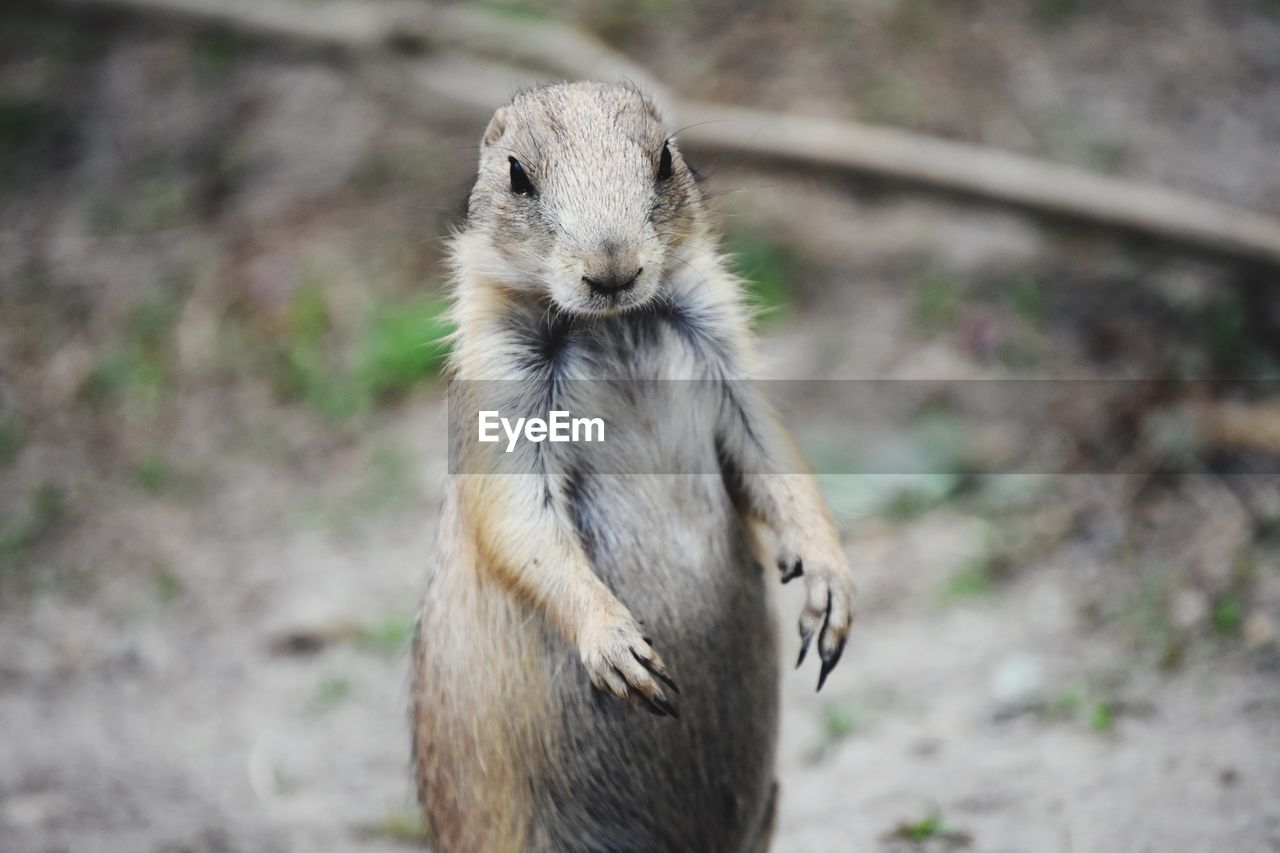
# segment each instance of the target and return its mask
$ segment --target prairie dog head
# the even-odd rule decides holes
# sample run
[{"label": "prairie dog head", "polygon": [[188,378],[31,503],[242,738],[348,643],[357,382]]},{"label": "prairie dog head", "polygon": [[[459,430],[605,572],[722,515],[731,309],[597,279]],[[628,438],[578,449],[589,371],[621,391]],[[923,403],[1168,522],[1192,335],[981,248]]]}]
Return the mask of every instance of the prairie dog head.
[{"label": "prairie dog head", "polygon": [[598,83],[575,83],[550,86],[522,93],[495,113],[483,135],[478,177],[469,201],[468,231],[484,244],[484,275],[536,297],[547,298],[560,309],[579,315],[609,314],[647,304],[659,295],[676,249],[695,232],[701,219],[701,200],[694,176],[665,130],[653,104],[632,88]]}]

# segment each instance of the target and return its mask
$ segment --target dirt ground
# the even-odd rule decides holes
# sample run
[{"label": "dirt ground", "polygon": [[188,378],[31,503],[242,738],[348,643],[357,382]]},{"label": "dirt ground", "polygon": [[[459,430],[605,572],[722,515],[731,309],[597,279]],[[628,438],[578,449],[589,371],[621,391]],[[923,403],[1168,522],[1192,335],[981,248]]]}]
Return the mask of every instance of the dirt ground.
[{"label": "dirt ground", "polygon": [[[442,286],[440,237],[465,194],[481,122],[441,101],[418,101],[390,63],[124,17],[58,18],[33,4],[5,16],[0,33],[0,843],[2,853],[194,853],[421,849],[408,768],[406,644],[446,474],[444,386],[395,317],[426,317]],[[814,669],[785,673],[777,851],[1280,851],[1280,483],[1275,463],[1218,454],[1196,469],[988,476],[954,448],[978,435],[952,423],[939,448],[928,417],[865,435],[808,435],[804,411],[793,414],[820,471],[833,442],[919,455],[929,474],[824,477],[861,584],[861,617],[843,662],[820,695]],[[1097,4],[1083,0],[949,3],[868,0],[689,10],[670,2],[579,4],[580,20],[691,95],[896,124],[1151,180],[1280,214],[1280,11],[1266,0]],[[706,164],[717,211],[766,311],[761,344],[769,376],[820,378],[1277,377],[1275,275],[1004,212],[724,159]],[[1103,417],[1014,425],[1014,442],[1048,431],[1108,437]],[[798,591],[783,589],[778,604],[786,661],[794,656]],[[541,6],[502,4],[508,14],[537,14]]]}]

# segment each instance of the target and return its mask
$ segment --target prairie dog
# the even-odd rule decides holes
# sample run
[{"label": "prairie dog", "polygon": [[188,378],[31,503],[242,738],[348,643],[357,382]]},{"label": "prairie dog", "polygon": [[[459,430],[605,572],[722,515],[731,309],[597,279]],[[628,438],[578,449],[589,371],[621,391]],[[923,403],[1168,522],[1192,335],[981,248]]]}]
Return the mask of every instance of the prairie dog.
[{"label": "prairie dog", "polygon": [[[432,844],[439,853],[505,853],[509,851],[766,851],[772,827],[779,665],[769,588],[776,565],[784,582],[800,576],[808,588],[799,623],[804,655],[813,641],[821,661],[818,689],[840,657],[853,616],[854,584],[838,535],[812,477],[805,473],[785,431],[748,381],[752,339],[738,280],[727,270],[693,173],[650,102],[630,87],[577,82],[525,91],[496,112],[485,131],[466,227],[452,239],[456,333],[450,367],[454,383],[504,415],[546,417],[548,409],[573,410],[578,380],[618,380],[593,385],[592,405],[606,404],[615,429],[604,452],[593,445],[528,445],[504,461],[502,473],[468,473],[455,466],[415,637],[412,727],[419,794]],[[622,385],[693,379],[717,397],[707,410],[662,407],[664,396]],[[596,454],[608,452],[635,473],[600,473]],[[767,554],[755,530],[772,530]]]}]

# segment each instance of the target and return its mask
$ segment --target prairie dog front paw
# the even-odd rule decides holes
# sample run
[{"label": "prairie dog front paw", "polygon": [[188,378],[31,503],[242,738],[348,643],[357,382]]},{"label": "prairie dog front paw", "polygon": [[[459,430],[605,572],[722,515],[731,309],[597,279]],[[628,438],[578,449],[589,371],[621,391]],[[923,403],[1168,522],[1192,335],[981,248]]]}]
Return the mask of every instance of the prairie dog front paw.
[{"label": "prairie dog front paw", "polygon": [[855,614],[856,591],[848,561],[838,541],[827,542],[825,547],[806,546],[784,540],[781,544],[777,564],[784,584],[803,576],[806,586],[805,602],[799,620],[801,647],[796,667],[803,663],[814,635],[818,635],[818,651],[822,662],[817,688],[819,692],[842,655]]},{"label": "prairie dog front paw", "polygon": [[654,714],[679,719],[679,714],[662,689],[663,683],[676,693],[680,693],[664,663],[647,638],[643,636],[636,622],[629,616],[596,619],[579,633],[579,649],[582,662],[593,685],[603,692],[644,708]]}]

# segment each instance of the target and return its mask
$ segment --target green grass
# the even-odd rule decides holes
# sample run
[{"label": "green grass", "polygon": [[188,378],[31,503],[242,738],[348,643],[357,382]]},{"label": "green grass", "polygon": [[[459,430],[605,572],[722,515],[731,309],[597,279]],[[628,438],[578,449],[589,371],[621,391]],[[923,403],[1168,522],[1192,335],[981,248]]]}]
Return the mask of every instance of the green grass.
[{"label": "green grass", "polygon": [[161,400],[168,385],[168,370],[154,354],[129,346],[105,356],[88,376],[81,390],[82,397],[94,404],[116,404],[128,399],[144,408],[152,408]]},{"label": "green grass", "polygon": [[1090,713],[1089,724],[1091,730],[1098,734],[1106,734],[1112,731],[1115,725],[1116,711],[1115,706],[1111,701],[1103,700],[1095,703]]},{"label": "green grass", "polygon": [[1023,276],[1015,281],[1008,291],[1008,304],[1013,313],[1029,325],[1038,326],[1043,323],[1046,313],[1045,302],[1042,290],[1036,279],[1030,276]]},{"label": "green grass", "polygon": [[907,821],[898,826],[898,835],[905,840],[919,843],[935,837],[941,832],[943,826],[940,814],[933,813],[915,821]]},{"label": "green grass", "polygon": [[169,350],[169,338],[179,310],[178,301],[171,296],[148,299],[135,306],[124,329],[123,340],[107,353],[89,374],[80,390],[81,397],[92,404],[104,406],[124,404],[143,410],[154,409],[164,398],[172,381],[172,359]]},{"label": "green grass", "polygon": [[910,50],[928,47],[935,41],[940,30],[940,24],[937,18],[935,4],[927,0],[897,0],[885,17],[885,29],[894,45],[899,49]]},{"label": "green grass", "polygon": [[921,276],[916,282],[914,311],[918,322],[928,332],[935,333],[953,327],[959,317],[963,302],[960,284],[935,270]]},{"label": "green grass", "polygon": [[1124,605],[1121,615],[1122,620],[1138,631],[1144,640],[1156,646],[1164,647],[1174,632],[1169,620],[1170,580],[1165,572],[1158,570],[1149,570],[1143,574],[1139,580],[1137,589]]},{"label": "green grass", "polygon": [[1238,369],[1245,361],[1247,354],[1246,316],[1242,302],[1238,299],[1230,298],[1217,301],[1206,309],[1203,321],[1204,344],[1217,368],[1231,370]]},{"label": "green grass", "polygon": [[811,764],[816,764],[824,760],[839,742],[855,735],[862,730],[864,723],[864,714],[862,704],[852,698],[846,698],[824,704],[821,710],[821,733],[819,739],[805,755],[805,760]]},{"label": "green grass", "polygon": [[1087,702],[1087,691],[1083,686],[1077,685],[1065,689],[1047,700],[1040,712],[1041,718],[1046,721],[1065,721],[1077,719],[1080,715]]},{"label": "green grass", "polygon": [[415,625],[415,615],[407,612],[394,614],[376,623],[361,627],[356,635],[358,644],[364,647],[390,657],[398,656],[406,651],[410,645]]},{"label": "green grass", "polygon": [[189,182],[175,176],[161,176],[145,180],[137,190],[138,194],[136,205],[131,211],[133,218],[130,224],[133,230],[145,232],[162,230],[180,225],[189,220],[193,214],[195,198]]},{"label": "green grass", "polygon": [[23,159],[41,157],[54,147],[53,143],[64,124],[63,118],[49,106],[36,100],[0,96],[0,201],[16,188]]},{"label": "green grass", "polygon": [[784,244],[763,234],[738,228],[727,235],[726,248],[733,258],[735,268],[745,281],[748,301],[765,322],[785,315],[791,303],[792,283],[803,276],[802,264],[797,254]]},{"label": "green grass", "polygon": [[1266,349],[1256,341],[1256,331],[1248,324],[1249,309],[1239,296],[1230,296],[1212,302],[1203,309],[1199,317],[1202,345],[1209,355],[1212,367],[1218,375],[1238,378],[1280,380],[1280,362],[1274,353]]},{"label": "green grass", "polygon": [[5,416],[0,416],[0,468],[8,467],[19,457],[24,443],[24,438],[20,428],[14,420]]},{"label": "green grass", "polygon": [[1119,707],[1116,701],[1092,690],[1085,683],[1078,683],[1049,698],[1039,712],[1040,719],[1047,723],[1070,723],[1086,727],[1095,734],[1106,735],[1114,730],[1119,713]]},{"label": "green grass", "polygon": [[0,531],[0,564],[14,563],[23,559],[31,549],[52,535],[69,515],[70,503],[66,493],[60,486],[46,481],[30,497],[26,513],[15,519],[11,519]]},{"label": "green grass", "polygon": [[999,586],[998,580],[989,557],[984,554],[973,558],[946,580],[940,590],[940,598],[944,604],[954,604],[991,598],[998,592]]},{"label": "green grass", "polygon": [[967,846],[972,842],[969,833],[950,826],[943,818],[940,812],[936,809],[920,819],[902,821],[888,834],[889,838],[923,846],[928,842],[935,840],[946,841],[950,846],[962,847]]},{"label": "green grass", "polygon": [[421,296],[379,303],[352,340],[344,340],[332,322],[322,286],[316,282],[302,287],[294,298],[282,339],[267,343],[275,352],[277,385],[286,397],[299,400],[335,422],[350,421],[397,397],[424,380],[437,376],[448,356],[446,338],[452,329],[446,318],[447,303],[437,295]]},{"label": "green grass", "polygon": [[158,454],[151,454],[144,457],[135,464],[133,474],[136,484],[145,492],[153,496],[161,496],[174,493],[184,485],[186,478],[183,473],[177,470],[167,458]]},{"label": "green grass", "polygon": [[32,499],[32,517],[40,527],[45,528],[51,527],[66,518],[69,508],[69,502],[65,491],[60,487],[51,483],[46,483],[39,488]]},{"label": "green grass", "polygon": [[921,452],[929,461],[931,466],[941,470],[937,473],[912,475],[909,483],[893,489],[879,507],[879,513],[885,520],[898,525],[904,525],[918,520],[937,508],[947,505],[972,492],[976,479],[962,472],[952,469],[950,458],[936,456],[930,447]]},{"label": "green grass", "polygon": [[1196,646],[1214,637],[1224,640],[1240,639],[1254,581],[1252,555],[1246,548],[1236,559],[1230,584],[1210,600],[1207,625],[1195,628],[1177,626],[1170,620],[1174,582],[1167,572],[1160,568],[1150,568],[1140,576],[1136,589],[1121,599],[1117,615],[1120,622],[1133,632],[1138,646],[1153,655],[1162,669],[1177,670]]},{"label": "green grass", "polygon": [[318,713],[329,711],[341,704],[349,698],[352,689],[349,681],[341,677],[327,677],[320,682],[313,692],[308,704],[308,709],[313,712]]},{"label": "green grass", "polygon": [[382,820],[368,828],[368,834],[373,837],[403,845],[416,846],[425,846],[430,839],[420,812],[416,809],[396,808],[389,811]]},{"label": "green grass", "polygon": [[929,404],[917,411],[910,426],[911,435],[930,471],[944,474],[950,479],[947,484],[948,492],[965,492],[971,484],[971,467],[968,462],[972,438],[971,425],[945,404]]},{"label": "green grass", "polygon": [[906,524],[919,519],[940,503],[937,496],[919,488],[907,487],[895,491],[882,508],[882,515],[888,520],[896,524]]},{"label": "green grass", "polygon": [[379,400],[402,394],[420,381],[435,376],[444,365],[448,352],[442,341],[453,329],[444,318],[447,304],[437,296],[425,296],[381,306],[374,313],[361,346],[356,376],[365,393]]},{"label": "green grass", "polygon": [[323,289],[317,285],[308,284],[299,289],[292,300],[283,338],[278,344],[281,348],[276,375],[278,386],[287,397],[302,401],[327,417],[336,420],[349,419],[361,410],[362,404],[355,387],[341,365],[336,364],[331,341],[334,337]]},{"label": "green grass", "polygon": [[824,735],[833,741],[846,738],[856,733],[862,726],[862,712],[860,706],[852,700],[829,703],[824,707],[822,717]]},{"label": "green grass", "polygon": [[1236,593],[1228,592],[1219,596],[1213,603],[1211,624],[1215,633],[1222,637],[1236,637],[1240,635],[1244,619],[1244,605],[1240,597]]},{"label": "green grass", "polygon": [[154,570],[152,576],[152,584],[157,601],[162,605],[168,605],[180,598],[185,593],[185,588],[180,578],[167,566],[159,565]]},{"label": "green grass", "polygon": [[127,327],[127,333],[130,339],[139,346],[152,350],[157,350],[165,346],[169,335],[177,319],[179,306],[174,299],[167,297],[159,297],[141,301],[131,313]]},{"label": "green grass", "polygon": [[869,123],[903,126],[909,126],[923,118],[928,110],[929,102],[925,91],[909,77],[898,74],[887,74],[878,77],[859,93],[857,101],[857,112],[860,119]]}]

